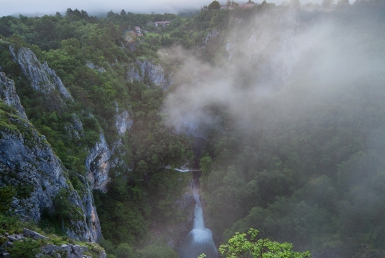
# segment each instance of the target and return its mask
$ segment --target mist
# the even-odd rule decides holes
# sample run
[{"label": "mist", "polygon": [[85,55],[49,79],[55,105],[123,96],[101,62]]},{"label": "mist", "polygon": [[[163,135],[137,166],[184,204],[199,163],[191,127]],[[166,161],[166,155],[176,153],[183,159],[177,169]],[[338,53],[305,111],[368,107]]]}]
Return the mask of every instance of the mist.
[{"label": "mist", "polygon": [[320,103],[324,103],[337,96],[345,94],[358,81],[365,78],[371,81],[379,81],[385,74],[385,64],[383,56],[371,55],[371,51],[382,49],[381,45],[370,46],[371,37],[384,37],[377,34],[383,26],[374,17],[372,21],[363,18],[359,21],[352,14],[341,12],[340,17],[320,12],[302,12],[291,10],[276,9],[264,13],[248,20],[236,19],[231,20],[233,28],[223,40],[223,44],[218,46],[217,53],[212,62],[207,62],[197,59],[194,54],[186,51],[179,47],[174,49],[161,51],[160,55],[166,63],[177,62],[181,64],[174,77],[176,88],[168,97],[165,106],[171,126],[179,128],[184,125],[195,129],[199,123],[216,123],[218,119],[207,110],[214,105],[226,109],[243,129],[247,125],[253,126],[256,112],[260,115],[270,116],[267,103],[274,103],[272,109],[285,120],[293,114],[310,116],[309,112]]},{"label": "mist", "polygon": [[[34,1],[22,0],[3,0],[1,3],[0,17],[10,15],[16,15],[41,16],[46,14],[51,15],[57,12],[64,14],[67,8],[83,10],[87,11],[91,15],[103,13],[105,14],[109,11],[120,12],[123,8],[126,12],[143,13],[149,13],[153,12],[158,13],[165,13],[163,12],[174,13],[194,9],[199,9],[205,5],[209,5],[211,1],[200,0],[198,1],[176,1],[172,0],[150,1],[123,1],[119,0],[107,1],[73,1],[75,0],[64,1],[32,0]],[[316,3],[320,4],[322,0],[304,0],[300,3]],[[272,0],[268,3],[274,3],[279,5],[284,1],[280,0]],[[224,5],[225,1],[219,1]],[[257,4],[263,1],[256,1]]]},{"label": "mist", "polygon": [[[181,133],[200,133],[206,130],[214,133],[209,134],[205,154],[213,158],[213,165],[202,180],[203,198],[206,203],[206,220],[216,242],[226,241],[237,232],[246,232],[249,227],[257,228],[266,236],[275,240],[292,242],[300,250],[311,250],[315,257],[351,257],[359,251],[351,249],[348,243],[361,244],[357,239],[365,234],[376,236],[361,240],[369,245],[376,241],[383,243],[381,204],[384,200],[384,191],[376,187],[378,178],[385,178],[383,172],[383,144],[385,117],[383,99],[385,95],[383,84],[385,80],[385,37],[383,33],[384,16],[383,9],[354,5],[343,8],[310,10],[275,7],[257,12],[247,17],[233,15],[229,22],[229,29],[225,32],[212,33],[207,42],[199,45],[197,52],[177,47],[158,53],[166,64],[174,63],[177,68],[173,76],[174,85],[170,90],[164,105],[168,125]],[[375,224],[371,221],[381,221]]]}]

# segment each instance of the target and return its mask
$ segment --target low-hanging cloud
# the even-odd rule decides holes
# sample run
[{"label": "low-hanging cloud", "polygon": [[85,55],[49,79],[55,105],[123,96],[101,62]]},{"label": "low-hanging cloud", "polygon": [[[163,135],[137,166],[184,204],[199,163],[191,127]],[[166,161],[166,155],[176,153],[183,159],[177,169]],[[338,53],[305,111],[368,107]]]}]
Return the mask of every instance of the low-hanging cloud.
[{"label": "low-hanging cloud", "polygon": [[[257,118],[263,116],[274,116],[278,119],[287,119],[294,116],[309,116],[310,110],[314,110],[319,103],[323,103],[332,97],[340,96],[362,78],[374,79],[384,73],[384,58],[370,55],[367,50],[371,47],[367,41],[371,34],[375,34],[375,25],[370,23],[371,30],[361,31],[348,23],[336,13],[332,16],[326,13],[297,12],[293,10],[274,9],[275,10],[258,14],[251,20],[232,20],[236,25],[227,35],[224,48],[224,56],[217,56],[213,64],[206,63],[195,58],[193,54],[181,49],[163,50],[160,54],[165,62],[176,62],[179,67],[174,76],[176,88],[168,95],[165,105],[169,125],[178,128],[196,129],[199,124],[216,124],[219,118],[211,112],[210,107],[215,106],[226,110],[241,128],[255,125]],[[362,24],[363,30],[365,23],[363,19]]]},{"label": "low-hanging cloud", "polygon": [[[175,13],[181,11],[192,9],[200,9],[201,7],[209,5],[212,1],[203,0],[193,1],[158,0],[140,1],[124,1],[120,0],[100,1],[82,0],[84,1],[66,0],[68,1],[50,0],[1,0],[0,17],[10,15],[16,15],[20,14],[27,15],[32,15],[55,14],[55,12],[59,12],[64,13],[67,8],[84,10],[91,14],[94,13],[106,13],[111,10],[115,12],[119,12],[123,9],[128,12],[143,13],[152,13],[150,12],[161,13],[167,12]],[[304,0],[300,3],[305,4],[310,2],[320,4],[322,0]],[[270,0],[269,3],[281,4],[284,0]],[[222,1],[223,5],[226,1]]]}]

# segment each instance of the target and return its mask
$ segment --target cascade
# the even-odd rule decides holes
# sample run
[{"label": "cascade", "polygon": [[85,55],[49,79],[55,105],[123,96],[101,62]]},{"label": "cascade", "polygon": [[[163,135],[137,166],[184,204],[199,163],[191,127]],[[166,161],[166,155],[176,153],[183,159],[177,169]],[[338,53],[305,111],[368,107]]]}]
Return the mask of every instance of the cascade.
[{"label": "cascade", "polygon": [[194,177],[192,184],[192,190],[194,199],[196,203],[194,210],[194,224],[193,228],[182,243],[178,251],[180,258],[197,258],[200,254],[204,253],[206,256],[206,258],[215,258],[219,257],[218,251],[215,246],[212,236],[211,230],[205,227],[203,212],[201,203],[200,199],[199,186],[199,177],[195,175],[199,173],[193,173]]}]

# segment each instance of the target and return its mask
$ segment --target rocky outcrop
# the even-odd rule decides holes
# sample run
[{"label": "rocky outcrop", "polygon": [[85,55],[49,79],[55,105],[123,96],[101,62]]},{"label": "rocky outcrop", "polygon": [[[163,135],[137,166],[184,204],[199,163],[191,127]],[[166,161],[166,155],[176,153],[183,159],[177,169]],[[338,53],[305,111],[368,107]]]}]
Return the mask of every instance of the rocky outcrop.
[{"label": "rocky outcrop", "polygon": [[100,222],[93,199],[92,190],[91,186],[88,185],[86,192],[84,195],[82,199],[84,206],[84,212],[86,215],[87,220],[87,224],[89,229],[87,236],[87,240],[93,242],[97,242],[102,239],[102,234]]},{"label": "rocky outcrop", "polygon": [[[50,146],[43,136],[39,135],[29,122],[15,115],[10,114],[6,114],[10,123],[7,128],[1,128],[0,133],[0,186],[11,185],[16,189],[16,194],[12,200],[11,210],[20,217],[27,220],[40,221],[43,210],[54,210],[54,200],[60,190],[65,189],[69,194],[68,201],[76,207],[80,207],[82,211],[85,210],[82,201],[77,193],[73,188],[66,175],[67,173],[60,161],[54,154]],[[79,239],[88,240],[91,233],[86,221],[86,214],[79,211],[79,215],[77,219],[71,220],[71,225],[67,231],[68,235]]]},{"label": "rocky outcrop", "polygon": [[26,228],[23,228],[23,234],[25,237],[29,237],[35,239],[35,240],[38,239],[47,239],[47,237],[40,234],[34,231],[30,230]]},{"label": "rocky outcrop", "polygon": [[83,246],[69,244],[65,244],[59,245],[61,246],[50,244],[48,244],[41,248],[42,252],[36,255],[36,257],[40,258],[41,257],[45,257],[49,255],[53,257],[58,257],[56,256],[64,253],[65,257],[72,258],[83,258],[87,257],[88,258],[90,256],[84,256],[83,253],[88,250],[88,248]]},{"label": "rocky outcrop", "polygon": [[205,47],[203,48],[207,47],[210,42],[210,41],[212,38],[216,38],[219,34],[220,33],[219,30],[215,29],[211,30],[213,31],[207,32],[206,36],[203,41],[204,43],[203,47]]},{"label": "rocky outcrop", "polygon": [[0,236],[7,241],[1,246],[0,251],[0,257],[11,257],[10,253],[7,252],[7,247],[12,247],[16,242],[20,241],[24,241],[25,239],[34,240],[44,239],[46,244],[45,244],[40,247],[40,252],[35,257],[56,257],[79,258],[86,258],[91,257],[106,258],[106,254],[104,250],[98,246],[95,248],[96,244],[92,245],[88,244],[93,250],[93,256],[84,255],[84,252],[87,252],[89,248],[87,246],[75,244],[65,243],[58,245],[52,244],[53,241],[49,238],[37,232],[24,228],[22,234],[14,234],[10,235],[6,232],[4,236],[0,235]]},{"label": "rocky outcrop", "polygon": [[53,211],[55,209],[54,204],[55,197],[63,190],[68,193],[68,201],[79,210],[72,211],[79,214],[70,220],[67,235],[74,238],[90,241],[98,241],[101,237],[101,233],[100,224],[94,207],[92,201],[92,196],[89,190],[82,199],[73,187],[68,179],[67,172],[63,165],[53,152],[45,137],[39,134],[28,120],[17,96],[13,82],[6,78],[4,74],[0,73],[1,88],[0,92],[2,101],[18,110],[17,112],[10,110],[4,108],[0,109],[1,114],[0,137],[0,187],[7,186],[12,186],[15,190],[16,194],[12,197],[11,210],[20,217],[27,220],[40,221],[43,210]]},{"label": "rocky outcrop", "polygon": [[145,81],[147,79],[152,83],[165,89],[170,86],[171,82],[166,79],[165,72],[163,68],[160,64],[155,64],[152,62],[148,60],[143,61],[137,60],[135,64],[129,70],[127,76],[128,76],[128,80],[132,80]]},{"label": "rocky outcrop", "polygon": [[122,110],[124,111],[119,112],[119,108],[117,104],[116,107],[116,114],[117,112],[115,126],[116,126],[118,133],[120,136],[124,135],[126,132],[128,128],[128,131],[131,127],[133,123],[133,120],[131,119],[127,110]]},{"label": "rocky outcrop", "polygon": [[[126,163],[122,160],[122,156],[126,155],[124,148],[122,148],[122,141],[123,140],[119,139],[112,144],[112,148],[106,143],[105,137],[103,133],[100,134],[100,139],[91,150],[86,160],[87,175],[88,179],[91,183],[93,189],[101,190],[103,192],[107,192],[107,185],[110,180],[109,173],[110,168],[118,166],[127,170],[130,171],[130,169]],[[116,102],[116,108],[115,125],[119,136],[124,136],[127,131],[132,127],[133,121],[130,117],[127,109],[119,110],[118,104]]]},{"label": "rocky outcrop", "polygon": [[109,147],[102,132],[100,135],[100,141],[96,143],[94,147],[90,150],[90,154],[88,156],[86,160],[87,175],[88,179],[91,183],[93,189],[97,189],[106,192],[107,190],[106,185],[110,180],[108,172],[112,164],[109,162],[112,152]]},{"label": "rocky outcrop", "polygon": [[87,67],[89,67],[91,69],[98,71],[96,72],[102,73],[106,72],[106,69],[102,67],[96,65],[89,61],[86,63]]},{"label": "rocky outcrop", "polygon": [[56,92],[60,97],[62,103],[62,98],[67,99],[73,102],[73,98],[63,84],[60,78],[56,75],[55,71],[49,68],[47,63],[45,62],[42,64],[39,62],[36,56],[30,49],[26,48],[21,48],[16,51],[10,45],[10,51],[14,58],[20,66],[24,74],[28,79],[30,83],[34,90],[44,93],[48,95]]},{"label": "rocky outcrop", "polygon": [[19,97],[16,92],[16,88],[15,87],[14,82],[7,77],[5,75],[3,72],[0,72],[0,99],[2,100],[10,106],[14,107],[18,112],[20,117],[24,118],[22,119],[27,119],[27,117],[25,113],[24,107],[21,105]]},{"label": "rocky outcrop", "polygon": [[76,140],[80,140],[84,135],[83,125],[79,117],[74,113],[72,115],[71,123],[69,123],[64,126],[69,137]]}]

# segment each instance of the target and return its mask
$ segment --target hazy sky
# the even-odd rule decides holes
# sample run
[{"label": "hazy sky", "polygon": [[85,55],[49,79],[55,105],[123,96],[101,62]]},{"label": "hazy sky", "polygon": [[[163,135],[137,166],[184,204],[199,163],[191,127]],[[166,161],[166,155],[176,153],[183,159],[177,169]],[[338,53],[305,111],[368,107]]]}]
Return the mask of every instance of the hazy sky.
[{"label": "hazy sky", "polygon": [[[139,12],[144,13],[155,12],[157,13],[172,12],[194,8],[199,8],[212,2],[212,0],[197,0],[193,1],[183,0],[149,0],[145,1],[141,0],[130,0],[126,1],[120,0],[94,1],[96,0],[17,0],[0,0],[0,16],[23,14],[53,14],[57,11],[64,13],[67,8],[84,10],[91,14],[92,12],[101,11],[105,13],[111,10],[118,12],[123,9],[129,12]],[[301,4],[304,4],[309,2],[318,3],[322,2],[322,0],[300,0]],[[281,4],[283,0],[267,0],[267,2],[272,3]],[[258,3],[262,2],[262,0],[254,0],[254,2]],[[248,1],[244,0],[242,1],[235,1],[240,3]],[[224,3],[227,1],[223,0],[219,3]]]}]

